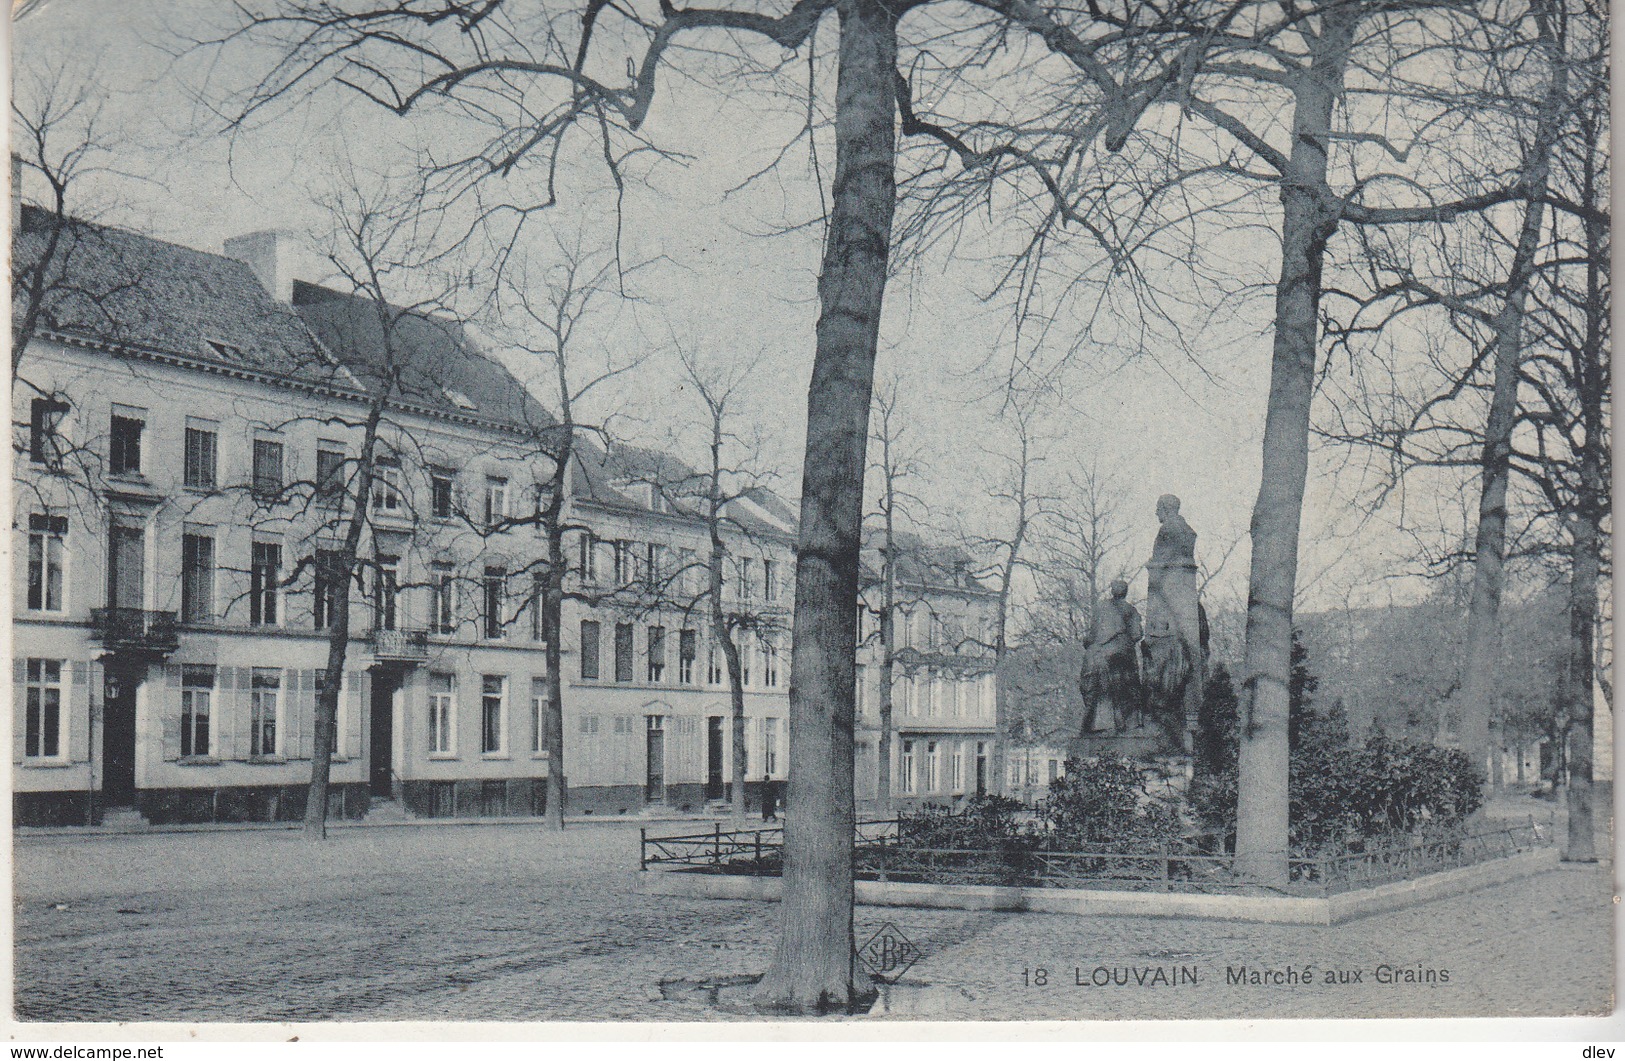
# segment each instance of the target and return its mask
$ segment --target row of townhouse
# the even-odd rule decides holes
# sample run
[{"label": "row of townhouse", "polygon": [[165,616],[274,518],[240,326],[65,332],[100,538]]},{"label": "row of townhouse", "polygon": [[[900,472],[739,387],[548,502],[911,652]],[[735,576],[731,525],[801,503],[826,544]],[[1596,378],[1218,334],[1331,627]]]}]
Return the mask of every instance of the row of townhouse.
[{"label": "row of townhouse", "polygon": [[[1002,791],[997,774],[998,693],[992,632],[996,625],[998,594],[972,573],[969,555],[956,547],[932,546],[911,533],[896,536],[891,765],[893,808],[907,810],[928,804],[951,807],[978,795]],[[879,707],[884,648],[880,639],[879,616],[883,606],[882,559],[878,542],[870,540],[864,550],[865,586],[859,617],[859,655],[856,704],[856,794],[861,810],[877,798],[881,736]]]},{"label": "row of townhouse", "polygon": [[[353,497],[369,389],[386,354],[403,373],[380,429],[380,450],[348,618],[353,639],[341,682],[331,812],[358,817],[381,798],[423,815],[533,815],[545,798],[547,676],[538,597],[546,540],[532,514],[554,466],[545,443],[551,420],[512,375],[448,320],[400,313],[385,343],[373,304],[290,277],[279,238],[258,233],[215,255],[109,228],[76,225],[50,281],[41,329],[25,350],[14,387],[14,812],[18,824],[79,824],[132,810],[153,821],[297,818],[302,813],[335,608],[335,557]],[[682,602],[635,591],[650,559],[680,561],[707,541],[693,519],[638,498],[625,455],[589,451],[569,471],[572,533],[564,637],[565,743],[573,811],[631,811],[651,801],[686,806],[724,797],[731,764],[726,687],[706,627]],[[780,608],[793,536],[782,501],[741,499],[734,552],[729,607]],[[787,647],[767,628],[746,639],[748,746],[742,749],[754,778],[785,776]],[[51,218],[26,207],[14,223],[18,256],[41,253]]]},{"label": "row of townhouse", "polygon": [[[153,822],[299,818],[303,810],[339,581],[350,579],[350,650],[340,685],[330,813],[357,817],[386,800],[424,816],[533,815],[544,809],[548,681],[539,597],[547,543],[536,514],[553,469],[549,416],[509,371],[450,320],[392,310],[387,336],[373,303],[291,277],[285,238],[264,232],[233,240],[217,255],[103,226],[75,225],[54,266],[39,330],[26,347],[14,384],[13,819],[23,825],[90,823],[136,813]],[[752,801],[762,782],[788,776],[789,607],[796,513],[761,489],[727,503],[724,609],[736,618],[745,690],[746,745],[733,748],[727,676],[703,600],[710,538],[691,471],[667,455],[625,446],[579,446],[568,470],[567,594],[561,632],[564,746],[570,813],[631,814],[651,803],[685,810],[728,799],[735,755],[743,759]],[[943,597],[899,661],[894,776],[912,776],[922,802],[991,788],[996,709],[990,659],[958,642],[984,618],[975,581],[955,576],[915,590]],[[386,367],[398,382],[379,425],[379,446],[357,571],[334,570],[356,491],[368,401]],[[27,207],[13,223],[18,259],[42,253],[51,217]],[[860,732],[859,790],[874,788],[874,734]],[[860,705],[873,704],[876,667],[860,667]]]}]

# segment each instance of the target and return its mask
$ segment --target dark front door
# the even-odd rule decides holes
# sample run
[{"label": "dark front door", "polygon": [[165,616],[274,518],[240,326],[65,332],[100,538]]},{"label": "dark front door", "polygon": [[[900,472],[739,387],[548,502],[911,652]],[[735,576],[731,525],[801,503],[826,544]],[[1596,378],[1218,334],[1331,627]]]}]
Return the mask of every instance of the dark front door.
[{"label": "dark front door", "polygon": [[392,797],[393,760],[393,719],[394,693],[399,686],[399,677],[383,670],[374,670],[372,674],[369,729],[369,785],[371,795],[386,798]]},{"label": "dark front door", "polygon": [[144,533],[140,527],[113,525],[111,532],[108,575],[108,604],[110,608],[144,609]]},{"label": "dark front door", "polygon": [[714,801],[724,799],[723,760],[724,740],[723,727],[724,719],[720,717],[708,717],[707,750],[706,799]]},{"label": "dark front door", "polygon": [[665,758],[664,753],[663,716],[649,716],[647,720],[646,763],[646,801],[653,803],[663,801],[665,796],[664,773]]},{"label": "dark front door", "polygon": [[135,789],[136,692],[139,683],[137,671],[126,668],[107,668],[103,707],[102,789],[104,804],[111,806],[127,806],[133,804]]}]

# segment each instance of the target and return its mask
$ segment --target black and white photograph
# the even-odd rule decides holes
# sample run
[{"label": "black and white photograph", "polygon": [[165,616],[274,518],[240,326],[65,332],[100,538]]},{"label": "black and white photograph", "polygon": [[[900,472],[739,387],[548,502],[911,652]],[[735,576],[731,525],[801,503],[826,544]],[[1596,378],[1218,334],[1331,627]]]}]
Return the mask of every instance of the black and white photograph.
[{"label": "black and white photograph", "polygon": [[1540,1036],[1616,1042],[1612,562],[1610,5],[1595,0],[16,0],[10,6],[12,890],[9,1034],[13,1042],[330,1039],[641,1034],[633,1025],[706,1026],[727,1037],[1017,1034],[1180,1034],[1195,1022],[1350,1022],[1429,1036],[1438,1019],[1547,1018]]}]

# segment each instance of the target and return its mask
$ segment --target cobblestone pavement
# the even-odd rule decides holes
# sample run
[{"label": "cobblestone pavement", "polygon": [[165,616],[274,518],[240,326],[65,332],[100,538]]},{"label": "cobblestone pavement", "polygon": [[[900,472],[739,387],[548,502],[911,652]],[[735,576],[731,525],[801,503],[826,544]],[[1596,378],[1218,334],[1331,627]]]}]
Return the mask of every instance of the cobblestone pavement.
[{"label": "cobblestone pavement", "polygon": [[[637,828],[619,824],[581,827],[553,837],[532,827],[348,829],[314,849],[290,832],[20,838],[15,844],[16,1010],[22,1020],[84,1021],[533,1020],[737,1020],[697,1004],[660,1001],[657,983],[664,978],[760,972],[766,964],[777,904],[644,896],[636,890]],[[859,908],[860,935],[893,920],[925,956],[885,1001],[893,1017],[944,1019],[1557,1015],[1606,1012],[1612,1001],[1612,920],[1610,866],[1576,866],[1391,914],[1322,928],[1152,919]],[[1227,967],[1300,972],[1312,966],[1311,984],[1256,987],[1227,983]],[[1449,982],[1379,984],[1380,965],[1401,970],[1448,970]],[[1196,982],[1163,987],[1157,970],[1178,981],[1180,968],[1194,970]],[[1325,984],[1326,971],[1362,974],[1359,983]],[[1109,986],[1077,985],[1104,976]]]}]

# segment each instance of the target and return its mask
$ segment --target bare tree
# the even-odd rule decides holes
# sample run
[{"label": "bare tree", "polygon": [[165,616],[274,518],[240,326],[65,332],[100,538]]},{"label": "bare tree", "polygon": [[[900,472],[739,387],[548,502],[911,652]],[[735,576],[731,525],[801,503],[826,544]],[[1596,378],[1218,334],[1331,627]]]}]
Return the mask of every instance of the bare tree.
[{"label": "bare tree", "polygon": [[879,651],[876,815],[882,819],[890,817],[893,797],[891,770],[894,718],[895,670],[898,652],[897,622],[904,596],[900,591],[899,569],[903,548],[899,523],[915,521],[910,511],[923,503],[909,488],[908,483],[922,473],[918,456],[906,441],[906,422],[899,407],[901,383],[895,376],[876,388],[871,424],[871,455],[869,469],[876,481],[875,508],[868,516],[875,529],[872,539],[881,561],[878,599],[865,606],[876,619],[875,637]]},{"label": "bare tree", "polygon": [[557,412],[530,425],[532,450],[547,463],[548,474],[539,481],[534,512],[510,517],[489,528],[489,533],[524,524],[533,525],[546,541],[542,557],[528,568],[546,654],[545,750],[549,766],[544,814],[547,828],[562,832],[569,789],[563,743],[562,614],[566,599],[596,605],[629,587],[596,588],[584,567],[571,578],[566,546],[566,536],[583,536],[591,549],[591,528],[580,522],[572,507],[574,476],[582,459],[609,444],[609,428],[584,414],[603,386],[643,364],[643,355],[621,356],[606,352],[596,359],[580,349],[584,337],[577,334],[601,300],[625,292],[615,258],[587,250],[583,236],[570,241],[555,236],[545,262],[527,253],[522,245],[511,246],[494,295],[493,325],[518,351],[539,363],[540,379],[536,382]]}]

